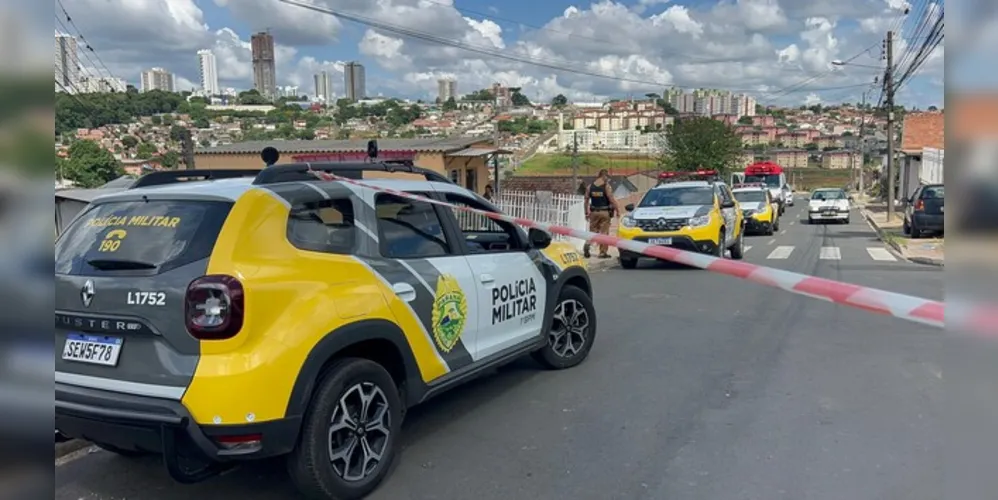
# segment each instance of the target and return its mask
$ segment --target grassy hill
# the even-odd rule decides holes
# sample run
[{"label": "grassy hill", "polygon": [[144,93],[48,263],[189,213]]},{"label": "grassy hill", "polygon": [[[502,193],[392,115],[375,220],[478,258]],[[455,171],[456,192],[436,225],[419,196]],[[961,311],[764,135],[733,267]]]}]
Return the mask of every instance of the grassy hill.
[{"label": "grassy hill", "polygon": [[[640,170],[657,170],[657,159],[649,156],[600,154],[594,153],[579,153],[579,175],[594,175],[601,169],[605,168],[613,172],[625,171],[631,173]],[[817,167],[792,169],[789,175],[791,181],[798,190],[808,190],[821,187],[843,187],[851,181],[851,172],[844,170],[827,170]],[[555,154],[537,154],[522,164],[516,172],[517,176],[538,175],[571,175],[572,156],[568,154],[557,153]]]},{"label": "grassy hill", "polygon": [[[588,153],[579,153],[579,175],[594,175],[601,169],[605,168],[611,171],[620,170],[634,171],[639,170],[653,170],[657,168],[657,161],[654,157],[634,155],[619,155]],[[522,164],[515,174],[519,175],[570,175],[572,171],[572,157],[568,154],[559,153],[557,154],[537,154]]]}]

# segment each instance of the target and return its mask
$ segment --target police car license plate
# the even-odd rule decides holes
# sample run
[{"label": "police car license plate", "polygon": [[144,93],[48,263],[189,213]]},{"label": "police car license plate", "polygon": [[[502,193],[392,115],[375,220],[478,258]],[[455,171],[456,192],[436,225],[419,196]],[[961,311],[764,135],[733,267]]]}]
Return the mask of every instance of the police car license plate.
[{"label": "police car license plate", "polygon": [[123,339],[115,337],[71,333],[67,336],[62,355],[62,359],[72,361],[108,366],[116,366],[120,355]]},{"label": "police car license plate", "polygon": [[672,243],[672,238],[652,238],[650,239],[649,240],[649,244],[654,245],[671,245]]}]

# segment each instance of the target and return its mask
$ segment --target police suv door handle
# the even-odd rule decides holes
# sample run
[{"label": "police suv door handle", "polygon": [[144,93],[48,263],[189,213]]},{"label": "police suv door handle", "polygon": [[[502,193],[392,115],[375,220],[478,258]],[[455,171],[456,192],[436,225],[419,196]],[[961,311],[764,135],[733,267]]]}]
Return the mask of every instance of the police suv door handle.
[{"label": "police suv door handle", "polygon": [[492,285],[495,283],[495,279],[492,275],[488,274],[481,274],[480,279],[481,283],[485,285]]},{"label": "police suv door handle", "polygon": [[392,285],[393,292],[401,299],[406,302],[412,302],[416,297],[416,292],[413,286],[407,283],[401,282]]}]

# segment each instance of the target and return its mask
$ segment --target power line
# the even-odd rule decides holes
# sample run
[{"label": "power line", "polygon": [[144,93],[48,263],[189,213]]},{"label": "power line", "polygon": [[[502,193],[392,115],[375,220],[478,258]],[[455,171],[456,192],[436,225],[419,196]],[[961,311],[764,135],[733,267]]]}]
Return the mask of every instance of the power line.
[{"label": "power line", "polygon": [[[83,43],[83,47],[95,57],[102,68],[107,72],[108,78],[114,78],[113,74],[100,58],[96,51],[83,34],[65,8],[61,0],[56,0],[58,6],[66,20],[76,31],[78,40]],[[98,69],[95,64],[94,69]],[[88,59],[89,61],[89,55],[87,55]],[[67,33],[72,34],[67,31]]]},{"label": "power line", "polygon": [[942,42],[944,34],[943,29],[943,17],[941,13],[933,27],[931,32],[932,38],[923,43],[908,69],[902,74],[897,83],[895,89],[896,90],[909,81],[920,68],[935,49]]},{"label": "power line", "polygon": [[[589,70],[569,67],[559,62],[555,62],[522,56],[518,56],[438,36],[424,32],[382,22],[354,14],[341,11],[335,11],[309,4],[301,3],[294,0],[279,0],[279,2],[347,20],[373,28],[415,39],[451,47],[500,59],[532,65],[562,72],[622,82],[646,85],[656,89],[669,86],[676,86],[670,82],[654,81],[635,78],[609,75]],[[727,89],[732,92],[756,93],[758,89]],[[826,89],[804,89],[808,91],[822,91]]]},{"label": "power line", "polygon": [[[815,89],[803,89],[807,85],[817,80],[828,76],[835,72],[835,68],[833,67],[825,71],[776,91],[765,94],[771,96],[764,101],[768,104],[799,90],[804,91],[815,91]],[[844,65],[852,62],[867,53],[881,42],[878,41],[854,55],[843,61]],[[852,88],[866,86],[867,82],[862,84],[846,86],[843,88]],[[826,89],[830,91],[836,89]]]},{"label": "power line", "polygon": [[914,24],[912,31],[908,37],[905,50],[895,65],[896,70],[894,74],[895,79],[902,72],[901,68],[904,68],[906,64],[910,64],[915,53],[916,40],[920,37],[930,22],[930,15],[933,3],[929,3],[929,0],[921,0],[922,9]]}]

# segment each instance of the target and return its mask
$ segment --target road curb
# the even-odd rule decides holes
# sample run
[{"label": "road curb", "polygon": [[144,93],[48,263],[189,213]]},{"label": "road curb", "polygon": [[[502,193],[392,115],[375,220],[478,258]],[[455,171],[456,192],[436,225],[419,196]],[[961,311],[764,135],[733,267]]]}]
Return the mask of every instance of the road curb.
[{"label": "road curb", "polygon": [[926,257],[920,257],[916,256],[910,257],[906,255],[900,244],[889,240],[884,240],[884,235],[885,231],[877,225],[873,218],[871,213],[864,208],[861,208],[860,211],[867,223],[874,229],[877,234],[878,238],[881,242],[885,243],[889,251],[897,257],[908,262],[924,265],[928,265],[940,267],[945,267],[944,260]]},{"label": "road curb", "polygon": [[589,261],[587,267],[587,271],[601,271],[613,268],[619,266],[619,262],[617,257],[613,257],[609,259],[594,259]]}]

